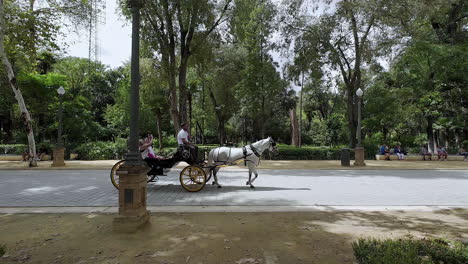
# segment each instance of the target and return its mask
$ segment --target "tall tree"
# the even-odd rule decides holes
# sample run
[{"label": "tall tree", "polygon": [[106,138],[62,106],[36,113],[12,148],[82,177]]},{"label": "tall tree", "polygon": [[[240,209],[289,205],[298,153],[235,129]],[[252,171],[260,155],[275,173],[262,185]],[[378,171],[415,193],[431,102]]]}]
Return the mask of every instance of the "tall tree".
[{"label": "tall tree", "polygon": [[230,26],[235,41],[236,41],[247,50],[247,57],[245,63],[245,67],[242,71],[242,80],[237,87],[236,96],[241,103],[242,107],[241,111],[243,116],[249,115],[252,119],[257,120],[256,137],[265,138],[266,129],[266,124],[272,116],[274,105],[279,105],[279,96],[285,85],[276,69],[277,65],[273,60],[270,52],[274,48],[270,38],[275,30],[274,23],[274,19],[277,12],[276,7],[270,0],[255,1],[251,0],[237,0]]},{"label": "tall tree", "polygon": [[[232,0],[217,1],[213,0],[193,1],[195,0],[179,0],[175,1],[161,0],[154,0],[146,2],[142,10],[142,42],[155,57],[161,60],[161,64],[164,70],[169,86],[169,106],[175,134],[179,129],[181,123],[188,121],[187,96],[187,72],[189,65],[189,58],[204,42],[209,35],[222,23],[226,13],[230,6]],[[120,0],[121,6],[125,6],[126,1]]]},{"label": "tall tree", "polygon": [[[16,80],[16,74],[11,62],[11,58],[24,61],[23,66],[30,71],[34,71],[36,67],[36,57],[38,49],[43,49],[48,51],[57,50],[56,38],[59,33],[59,21],[64,15],[68,17],[78,25],[86,14],[88,3],[84,0],[58,1],[44,1],[44,6],[36,10],[35,6],[38,1],[34,0],[29,0],[28,2],[12,0],[2,0],[0,3],[1,7],[0,14],[0,56],[8,78],[21,112],[20,116],[25,127],[28,138],[29,152],[30,156],[34,158],[36,151],[35,142],[31,116],[25,104],[23,96]],[[37,166],[35,159],[31,157],[30,166]],[[6,7],[9,12],[4,12]]]},{"label": "tall tree", "polygon": [[391,1],[373,0],[345,0],[333,4],[335,8],[334,12],[325,12],[318,14],[318,18],[313,20],[307,12],[311,12],[310,2],[299,0],[289,2],[286,14],[282,16],[284,24],[284,34],[288,37],[292,35],[300,36],[301,40],[294,45],[305,45],[303,55],[315,59],[320,63],[309,63],[314,67],[312,71],[321,72],[325,75],[332,75],[334,71],[338,71],[344,84],[347,108],[347,116],[350,135],[349,143],[352,148],[356,144],[357,110],[355,95],[357,89],[364,88],[362,84],[362,70],[372,64],[392,42],[387,33],[388,27],[382,16],[391,5]]},{"label": "tall tree", "polygon": [[20,109],[20,117],[24,125],[28,139],[29,151],[30,157],[31,157],[29,165],[36,168],[37,164],[35,157],[36,149],[32,124],[32,120],[28,110],[25,104],[23,96],[17,84],[16,77],[11,64],[7,56],[5,48],[5,36],[6,32],[5,13],[5,9],[4,0],[0,0],[0,56],[8,78],[9,85],[11,86]]}]

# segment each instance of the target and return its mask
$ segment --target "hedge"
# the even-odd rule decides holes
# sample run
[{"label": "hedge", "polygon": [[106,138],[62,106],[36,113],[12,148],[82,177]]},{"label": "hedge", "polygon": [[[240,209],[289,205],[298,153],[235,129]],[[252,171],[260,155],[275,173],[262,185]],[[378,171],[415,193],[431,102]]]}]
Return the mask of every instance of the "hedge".
[{"label": "hedge", "polygon": [[[342,147],[315,147],[305,146],[301,148],[287,145],[278,145],[279,154],[273,154],[265,151],[262,158],[276,160],[340,160]],[[98,142],[90,142],[80,145],[72,151],[79,154],[78,158],[86,160],[115,159],[122,159],[127,150],[127,143],[125,139],[120,139],[115,142],[96,141]],[[170,157],[176,152],[177,148],[173,147],[169,147],[161,150],[155,149],[156,154],[161,156]],[[217,147],[216,145],[199,145],[199,155],[202,155]],[[374,159],[376,151],[366,151],[366,159]],[[350,159],[354,159],[354,151],[350,150]]]},{"label": "hedge", "polygon": [[119,139],[114,142],[110,141],[98,141],[85,143],[78,146],[72,151],[78,154],[78,159],[87,160],[95,160],[118,159],[122,159],[124,155],[127,151],[127,141],[123,139]]},{"label": "hedge", "polygon": [[1,145],[0,146],[0,155],[8,154],[19,155],[23,154],[25,149],[29,148],[28,147],[27,145],[23,144],[3,144]]},{"label": "hedge", "polygon": [[360,239],[352,243],[354,254],[359,264],[392,264],[396,263],[415,264],[464,264],[468,263],[468,246],[459,241],[454,242],[440,239],[424,239],[416,240],[412,238],[394,240],[390,239],[385,240],[367,239]]}]

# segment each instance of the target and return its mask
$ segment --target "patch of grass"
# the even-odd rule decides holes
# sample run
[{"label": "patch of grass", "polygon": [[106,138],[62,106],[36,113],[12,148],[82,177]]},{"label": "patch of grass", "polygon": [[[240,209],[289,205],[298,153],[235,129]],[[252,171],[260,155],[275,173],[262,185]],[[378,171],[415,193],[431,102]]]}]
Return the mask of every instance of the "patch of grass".
[{"label": "patch of grass", "polygon": [[464,264],[468,263],[468,246],[460,242],[455,242],[438,239],[424,239],[418,240],[411,238],[394,240],[390,239],[385,240],[367,239],[360,239],[352,243],[354,254],[359,264],[395,264],[399,263],[412,264]]},{"label": "patch of grass", "polygon": [[6,245],[0,244],[0,257],[1,257],[5,254],[6,250]]}]

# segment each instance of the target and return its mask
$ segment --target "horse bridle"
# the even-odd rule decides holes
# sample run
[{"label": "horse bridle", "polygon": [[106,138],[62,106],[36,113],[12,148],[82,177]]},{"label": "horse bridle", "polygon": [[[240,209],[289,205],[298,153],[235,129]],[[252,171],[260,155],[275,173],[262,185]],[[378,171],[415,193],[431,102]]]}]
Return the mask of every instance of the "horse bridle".
[{"label": "horse bridle", "polygon": [[271,147],[272,151],[271,152],[275,153],[279,153],[277,148],[276,145],[276,144],[273,139],[270,139],[269,144],[270,142],[270,145],[269,150]]}]

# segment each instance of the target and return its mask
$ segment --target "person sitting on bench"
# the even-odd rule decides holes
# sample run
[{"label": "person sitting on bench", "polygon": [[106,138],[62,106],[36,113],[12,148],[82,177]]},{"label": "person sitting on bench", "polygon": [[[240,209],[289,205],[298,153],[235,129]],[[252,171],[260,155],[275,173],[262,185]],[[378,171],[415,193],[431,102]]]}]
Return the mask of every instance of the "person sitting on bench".
[{"label": "person sitting on bench", "polygon": [[422,145],[420,149],[420,153],[418,154],[422,155],[423,160],[426,160],[426,156],[428,156],[428,159],[431,160],[432,158],[432,154],[428,151],[427,146],[428,145]]},{"label": "person sitting on bench", "polygon": [[[438,147],[437,150],[438,160],[444,161],[444,157],[446,161],[447,160],[448,154],[445,148],[443,147]],[[442,160],[441,158],[442,156]]]},{"label": "person sitting on bench", "polygon": [[458,154],[459,155],[463,155],[464,157],[464,161],[468,161],[468,152],[466,152],[464,148],[460,148]]},{"label": "person sitting on bench", "polygon": [[390,153],[387,146],[385,145],[387,144],[383,144],[380,148],[380,155],[384,155],[385,156],[385,160],[390,160]]},{"label": "person sitting on bench", "polygon": [[404,160],[404,157],[405,155],[399,144],[397,144],[394,149],[394,152],[397,156],[399,161],[400,160]]}]

